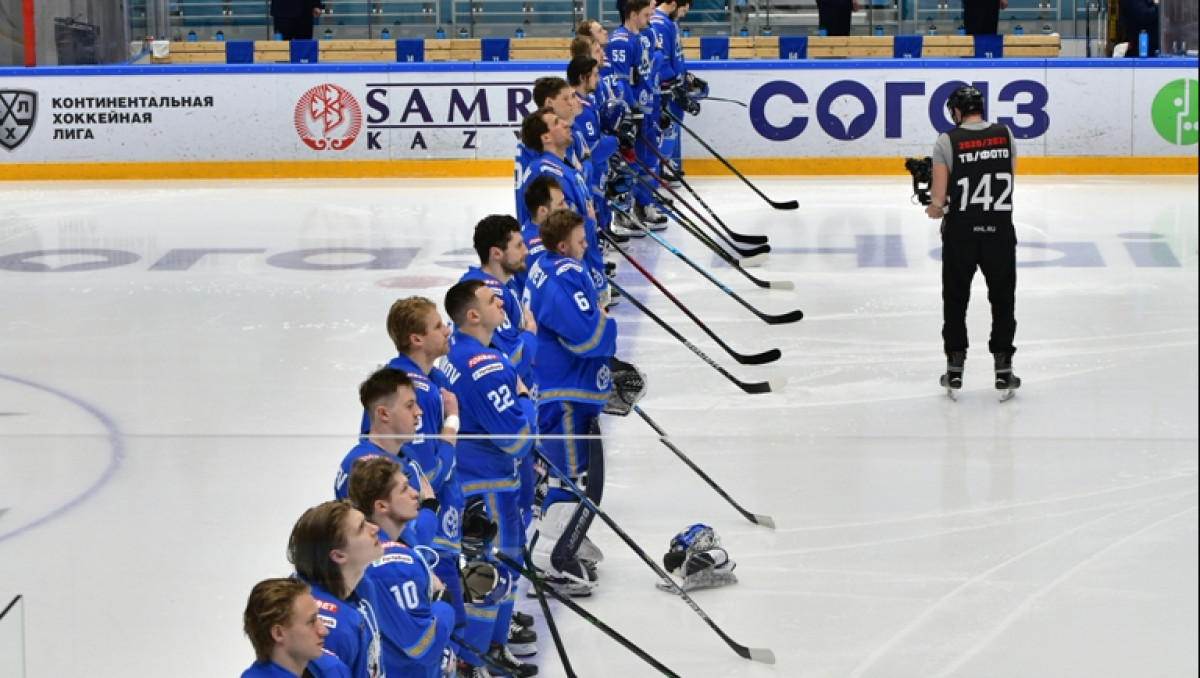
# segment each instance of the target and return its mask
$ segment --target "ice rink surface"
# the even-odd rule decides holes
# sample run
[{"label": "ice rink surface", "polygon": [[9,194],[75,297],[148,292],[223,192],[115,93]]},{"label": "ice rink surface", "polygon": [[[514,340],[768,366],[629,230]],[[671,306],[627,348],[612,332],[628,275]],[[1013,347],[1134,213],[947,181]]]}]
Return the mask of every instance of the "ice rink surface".
[{"label": "ice rink surface", "polygon": [[[776,212],[735,179],[697,178],[692,184],[732,229],[768,235],[774,250],[756,277],[795,282],[795,291],[759,290],[674,224],[664,236],[755,308],[771,315],[802,308],[798,324],[768,325],[655,242],[636,240],[629,251],[732,348],[745,354],[781,348],[783,359],[763,366],[739,365],[629,265],[622,263],[618,281],[715,361],[742,380],[789,379],[780,393],[747,395],[627,303],[618,306],[621,353],[650,377],[644,408],[681,450],[747,509],[774,517],[775,531],[749,523],[684,465],[638,417],[603,420],[609,469],[603,509],[656,561],[676,532],[697,521],[714,526],[737,564],[738,585],[692,594],[709,619],[738,644],[774,650],[775,667],[741,660],[685,602],[654,588],[655,573],[598,520],[592,536],[606,553],[600,589],[582,605],[683,677],[1186,677],[1198,674],[1197,441],[1197,177],[1025,177],[1014,197],[1019,245],[1016,371],[1025,381],[1015,400],[999,404],[991,386],[986,293],[978,277],[969,319],[972,343],[962,395],[952,403],[936,383],[942,369],[937,225],[909,202],[908,176],[884,178],[764,178],[755,181],[773,200],[799,199],[797,212]],[[301,511],[330,497],[334,472],[358,424],[357,383],[393,353],[382,322],[393,299],[418,293],[438,301],[469,263],[473,223],[486,214],[512,212],[511,181],[346,181],[0,184],[0,606],[23,594],[27,678],[75,676],[237,676],[253,659],[240,616],[253,582],[287,574],[286,537]],[[556,604],[555,615],[578,676],[654,676],[655,671],[576,615]],[[565,675],[543,625],[539,675]]]}]

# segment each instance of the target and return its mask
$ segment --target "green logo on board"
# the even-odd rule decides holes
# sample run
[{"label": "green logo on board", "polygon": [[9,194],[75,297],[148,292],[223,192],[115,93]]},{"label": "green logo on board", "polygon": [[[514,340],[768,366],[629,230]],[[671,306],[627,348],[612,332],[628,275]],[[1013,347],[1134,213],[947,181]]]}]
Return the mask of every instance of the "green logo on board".
[{"label": "green logo on board", "polygon": [[1181,146],[1197,144],[1200,131],[1198,121],[1198,108],[1200,88],[1198,80],[1181,79],[1166,83],[1154,97],[1151,107],[1151,119],[1156,130],[1167,142]]}]

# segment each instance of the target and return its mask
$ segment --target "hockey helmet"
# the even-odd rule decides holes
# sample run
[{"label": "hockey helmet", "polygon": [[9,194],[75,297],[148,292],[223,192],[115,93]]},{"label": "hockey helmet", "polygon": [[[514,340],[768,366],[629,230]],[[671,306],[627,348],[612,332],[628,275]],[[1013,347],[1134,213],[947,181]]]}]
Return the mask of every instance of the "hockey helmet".
[{"label": "hockey helmet", "polygon": [[976,112],[982,114],[984,111],[984,105],[983,96],[980,91],[973,86],[969,85],[965,85],[959,87],[953,91],[946,102],[947,110],[952,114],[957,109],[961,115]]},{"label": "hockey helmet", "polygon": [[460,573],[464,602],[476,605],[487,606],[501,604],[510,593],[513,585],[512,577],[507,568],[498,567],[489,560],[465,560],[460,563]]}]

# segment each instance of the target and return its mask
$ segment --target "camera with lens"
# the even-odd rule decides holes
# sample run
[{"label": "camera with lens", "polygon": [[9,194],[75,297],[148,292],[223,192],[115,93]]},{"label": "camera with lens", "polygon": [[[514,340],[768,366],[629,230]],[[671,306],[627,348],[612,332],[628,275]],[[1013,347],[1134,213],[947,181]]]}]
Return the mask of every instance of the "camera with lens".
[{"label": "camera with lens", "polygon": [[904,167],[912,175],[913,194],[919,204],[928,206],[931,202],[931,197],[929,191],[932,180],[932,160],[929,156],[922,158],[906,158]]}]

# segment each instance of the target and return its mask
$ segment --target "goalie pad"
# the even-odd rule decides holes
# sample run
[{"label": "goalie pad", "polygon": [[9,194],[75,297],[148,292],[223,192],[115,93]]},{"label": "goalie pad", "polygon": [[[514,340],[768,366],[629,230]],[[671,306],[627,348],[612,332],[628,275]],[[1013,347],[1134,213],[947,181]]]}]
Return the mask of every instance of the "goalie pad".
[{"label": "goalie pad", "polygon": [[[737,577],[733,573],[736,564],[721,545],[719,537],[711,527],[701,524],[694,524],[671,539],[670,550],[662,557],[665,570],[680,580],[679,587],[686,591],[737,584]],[[672,592],[676,590],[671,581],[660,580],[656,586],[661,590]]]},{"label": "goalie pad", "polygon": [[646,390],[646,376],[642,371],[632,364],[620,360],[614,356],[610,360],[610,367],[612,387],[609,397],[603,409],[604,414],[627,416],[635,405],[644,397]]}]

